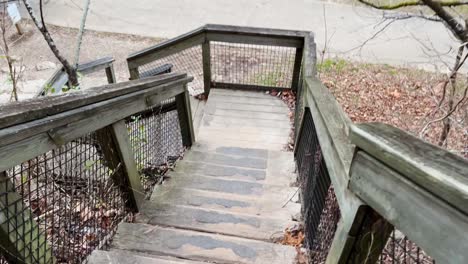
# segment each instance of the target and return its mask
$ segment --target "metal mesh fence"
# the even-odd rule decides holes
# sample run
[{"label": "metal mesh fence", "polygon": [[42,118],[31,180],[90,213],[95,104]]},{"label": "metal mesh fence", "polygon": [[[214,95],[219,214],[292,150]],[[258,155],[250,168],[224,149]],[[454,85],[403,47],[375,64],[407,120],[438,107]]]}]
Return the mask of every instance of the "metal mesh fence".
[{"label": "metal mesh fence", "polygon": [[305,108],[304,115],[303,124],[296,154],[296,159],[299,176],[299,181],[301,189],[302,211],[305,222],[305,234],[306,246],[308,247],[312,263],[324,263],[333,239],[340,216],[340,212],[328,172],[317,137],[314,123],[310,111]]},{"label": "metal mesh fence", "polygon": [[151,194],[152,187],[160,181],[166,172],[182,154],[184,150],[182,143],[178,114],[176,109],[174,100],[170,100],[164,105],[152,108],[133,116],[127,121],[127,125],[129,132],[130,140],[134,151],[136,164],[142,178],[142,183],[147,195]]},{"label": "metal mesh fence", "polygon": [[238,44],[218,42],[210,42],[211,58],[211,69],[212,81],[215,87],[229,86],[231,84],[250,86],[254,87],[285,88],[291,88],[296,48],[274,46],[243,44]]},{"label": "metal mesh fence", "polygon": [[110,134],[105,129],[98,132],[81,137],[64,145],[14,167],[0,174],[0,198],[4,206],[0,212],[1,225],[18,251],[13,255],[9,248],[2,248],[2,254],[11,263],[24,263],[14,256],[21,255],[35,263],[52,263],[50,256],[54,255],[57,263],[81,263],[91,251],[104,246],[115,230],[118,223],[124,219],[127,214],[125,203],[127,196],[113,180],[114,176],[122,178],[122,166],[110,167],[103,150],[109,147]]},{"label": "metal mesh fence", "polygon": [[192,82],[188,84],[190,95],[196,95],[200,94],[204,92],[203,73],[202,56],[202,52],[201,45],[186,49],[182,51],[162,58],[140,66],[139,69],[140,76],[144,76],[158,69],[164,68],[165,65],[173,65],[172,71],[177,72],[181,72],[186,73],[194,78]]},{"label": "metal mesh fence", "polygon": [[393,230],[382,253],[381,254],[377,263],[388,264],[424,264],[435,263],[435,261],[429,256],[419,247],[415,243],[411,241],[401,232],[397,230]]}]

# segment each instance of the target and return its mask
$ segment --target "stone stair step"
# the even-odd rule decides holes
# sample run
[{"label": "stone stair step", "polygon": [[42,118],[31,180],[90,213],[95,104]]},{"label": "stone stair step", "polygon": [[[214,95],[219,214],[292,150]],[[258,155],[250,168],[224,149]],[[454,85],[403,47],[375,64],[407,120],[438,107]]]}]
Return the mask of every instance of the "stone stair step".
[{"label": "stone stair step", "polygon": [[217,234],[210,234],[193,231],[168,228],[143,224],[137,224],[124,223],[120,224],[112,244],[113,248],[118,249],[156,255],[163,255],[192,260],[218,263],[235,264],[293,264],[296,254],[296,250],[292,247],[253,240],[241,238],[225,236]]},{"label": "stone stair step", "polygon": [[136,254],[130,251],[120,250],[113,250],[107,251],[99,250],[95,250],[91,255],[88,260],[87,264],[127,264],[131,263],[136,264],[202,264],[207,262],[194,261],[181,259],[166,257],[162,257],[143,255]]},{"label": "stone stair step", "polygon": [[175,188],[168,192],[156,190],[151,198],[151,201],[160,204],[164,203],[176,205],[189,206],[228,212],[245,214],[259,216],[264,216],[289,221],[300,212],[301,206],[299,203],[282,201],[276,201],[268,199],[261,199],[224,193],[178,188]]},{"label": "stone stair step", "polygon": [[286,228],[294,225],[296,223],[291,220],[278,219],[237,213],[233,213],[217,210],[205,209],[197,207],[152,203],[151,202],[144,205],[142,211],[137,221],[153,225],[169,226],[173,227],[227,235],[259,240],[266,241],[270,241],[275,237],[282,233]]}]

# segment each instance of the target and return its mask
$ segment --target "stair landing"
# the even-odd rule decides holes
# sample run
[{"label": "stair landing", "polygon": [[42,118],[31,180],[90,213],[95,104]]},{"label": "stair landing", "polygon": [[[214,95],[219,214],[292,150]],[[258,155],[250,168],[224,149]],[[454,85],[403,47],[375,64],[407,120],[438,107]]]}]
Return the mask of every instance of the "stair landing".
[{"label": "stair landing", "polygon": [[90,258],[89,263],[163,263],[171,264],[182,263],[245,263],[286,264],[295,262],[296,250],[292,247],[273,243],[272,239],[280,236],[286,228],[295,224],[291,219],[300,212],[300,206],[296,201],[296,187],[290,187],[295,180],[293,154],[284,150],[291,130],[288,107],[278,98],[259,92],[212,89],[202,117],[193,123],[200,125],[197,131],[197,142],[185,155],[163,184],[156,187],[149,201],[145,203],[135,223],[121,223],[109,251],[95,251]]}]

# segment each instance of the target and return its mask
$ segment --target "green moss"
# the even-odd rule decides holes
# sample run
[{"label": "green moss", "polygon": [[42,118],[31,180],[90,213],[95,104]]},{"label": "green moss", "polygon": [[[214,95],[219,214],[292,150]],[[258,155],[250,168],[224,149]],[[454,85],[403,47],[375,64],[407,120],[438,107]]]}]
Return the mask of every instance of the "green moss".
[{"label": "green moss", "polygon": [[333,70],[337,71],[341,71],[349,64],[346,60],[342,59],[325,59],[325,60],[317,65],[317,70],[320,72],[330,71]]}]

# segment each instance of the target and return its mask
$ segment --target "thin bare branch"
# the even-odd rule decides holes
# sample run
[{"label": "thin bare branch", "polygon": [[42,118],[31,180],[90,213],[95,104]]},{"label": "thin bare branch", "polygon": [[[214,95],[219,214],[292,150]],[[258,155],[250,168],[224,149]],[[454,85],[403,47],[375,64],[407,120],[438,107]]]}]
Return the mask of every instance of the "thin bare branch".
[{"label": "thin bare branch", "polygon": [[[384,5],[376,4],[363,0],[357,0],[361,3],[367,6],[378,9],[383,10],[392,10],[413,6],[422,6],[427,5],[422,1],[406,1],[393,4],[388,4]],[[439,2],[440,5],[444,7],[450,7],[468,5],[468,2],[464,1],[446,1],[442,2]]]}]

